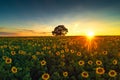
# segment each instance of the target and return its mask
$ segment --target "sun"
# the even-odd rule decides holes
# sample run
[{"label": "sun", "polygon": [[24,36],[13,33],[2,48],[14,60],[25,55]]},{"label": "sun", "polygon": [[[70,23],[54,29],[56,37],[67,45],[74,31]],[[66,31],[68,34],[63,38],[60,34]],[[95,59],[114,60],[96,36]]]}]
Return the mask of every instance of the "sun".
[{"label": "sun", "polygon": [[88,39],[92,39],[94,36],[94,32],[93,31],[89,31],[89,33],[88,31],[86,35]]}]

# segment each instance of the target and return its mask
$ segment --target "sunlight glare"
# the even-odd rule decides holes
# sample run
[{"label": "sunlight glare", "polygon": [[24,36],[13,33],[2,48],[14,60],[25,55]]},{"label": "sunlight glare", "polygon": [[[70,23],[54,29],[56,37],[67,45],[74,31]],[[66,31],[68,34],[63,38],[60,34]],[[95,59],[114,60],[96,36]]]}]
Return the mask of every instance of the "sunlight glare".
[{"label": "sunlight glare", "polygon": [[88,39],[92,39],[94,36],[94,32],[91,31],[87,33],[87,35]]}]

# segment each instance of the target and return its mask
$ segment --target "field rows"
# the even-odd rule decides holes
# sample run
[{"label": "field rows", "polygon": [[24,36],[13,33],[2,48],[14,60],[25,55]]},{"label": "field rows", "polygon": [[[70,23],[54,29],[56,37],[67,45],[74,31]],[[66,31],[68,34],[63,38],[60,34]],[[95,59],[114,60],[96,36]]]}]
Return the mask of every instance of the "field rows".
[{"label": "field rows", "polygon": [[15,38],[5,37],[7,38],[1,37],[0,40],[0,80],[120,80],[120,37],[96,37],[92,40],[90,40],[84,37],[36,37],[32,38],[32,37],[21,38],[13,37]]}]

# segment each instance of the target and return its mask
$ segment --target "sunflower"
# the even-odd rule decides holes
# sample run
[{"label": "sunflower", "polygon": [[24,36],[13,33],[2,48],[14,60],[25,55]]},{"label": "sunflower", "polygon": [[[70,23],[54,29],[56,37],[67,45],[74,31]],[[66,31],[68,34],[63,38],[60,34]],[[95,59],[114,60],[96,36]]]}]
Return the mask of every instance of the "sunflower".
[{"label": "sunflower", "polygon": [[117,73],[115,70],[110,70],[108,73],[109,76],[112,77],[116,77]]},{"label": "sunflower", "polygon": [[38,51],[37,50],[36,55],[39,55],[42,54]]},{"label": "sunflower", "polygon": [[42,66],[46,65],[46,61],[44,60],[43,60],[40,62]]},{"label": "sunflower", "polygon": [[66,70],[64,73],[63,71],[63,76],[66,77],[68,76],[68,72]]},{"label": "sunflower", "polygon": [[69,49],[67,48],[66,47],[65,52],[69,52]]},{"label": "sunflower", "polygon": [[82,60],[81,60],[77,63],[81,66],[85,64],[86,63]]},{"label": "sunflower", "polygon": [[50,77],[51,76],[47,73],[45,73],[42,75],[42,79],[44,80],[48,80]]},{"label": "sunflower", "polygon": [[104,68],[100,67],[99,67],[97,68],[96,69],[96,74],[100,74],[100,75],[105,73],[105,72]]},{"label": "sunflower", "polygon": [[101,60],[97,60],[96,62],[96,66],[97,64],[98,66],[102,65],[102,61]]},{"label": "sunflower", "polygon": [[103,51],[102,53],[103,55],[107,55],[109,53],[107,51]]},{"label": "sunflower", "polygon": [[22,55],[25,55],[27,53],[25,51],[21,50],[19,50],[18,53]]},{"label": "sunflower", "polygon": [[81,56],[81,52],[77,52],[77,56]]},{"label": "sunflower", "polygon": [[91,61],[90,59],[88,62],[89,65],[92,65],[93,63],[92,59]]},{"label": "sunflower", "polygon": [[48,52],[50,55],[52,53],[50,49]]},{"label": "sunflower", "polygon": [[11,55],[15,55],[17,53],[15,51],[11,51]]},{"label": "sunflower", "polygon": [[74,53],[74,50],[72,49],[69,51],[72,53]]},{"label": "sunflower", "polygon": [[37,58],[37,56],[36,55],[32,55],[32,59],[36,60]]},{"label": "sunflower", "polygon": [[5,60],[7,60],[5,59],[9,57],[6,56],[2,56],[2,59]]},{"label": "sunflower", "polygon": [[115,59],[111,62],[115,65],[117,65],[118,61]]},{"label": "sunflower", "polygon": [[61,53],[64,53],[64,50],[61,50]]},{"label": "sunflower", "polygon": [[58,51],[55,53],[58,57],[60,54],[60,52]]},{"label": "sunflower", "polygon": [[5,61],[6,64],[8,64],[12,63],[12,59],[10,58],[6,58]]},{"label": "sunflower", "polygon": [[82,77],[87,78],[89,77],[89,75],[87,71],[83,71],[81,74]]},{"label": "sunflower", "polygon": [[62,53],[61,58],[64,58],[66,56],[63,54]]},{"label": "sunflower", "polygon": [[17,69],[14,65],[11,69],[12,73],[17,73],[18,70]]}]

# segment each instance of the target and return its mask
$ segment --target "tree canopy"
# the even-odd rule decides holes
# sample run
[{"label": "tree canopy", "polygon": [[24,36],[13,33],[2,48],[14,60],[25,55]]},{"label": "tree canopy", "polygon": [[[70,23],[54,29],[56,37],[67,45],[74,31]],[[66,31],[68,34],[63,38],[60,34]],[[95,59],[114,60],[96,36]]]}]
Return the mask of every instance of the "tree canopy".
[{"label": "tree canopy", "polygon": [[66,33],[67,35],[68,29],[63,25],[59,25],[53,29],[55,30],[53,32],[52,30],[52,35],[57,36],[65,36]]}]

